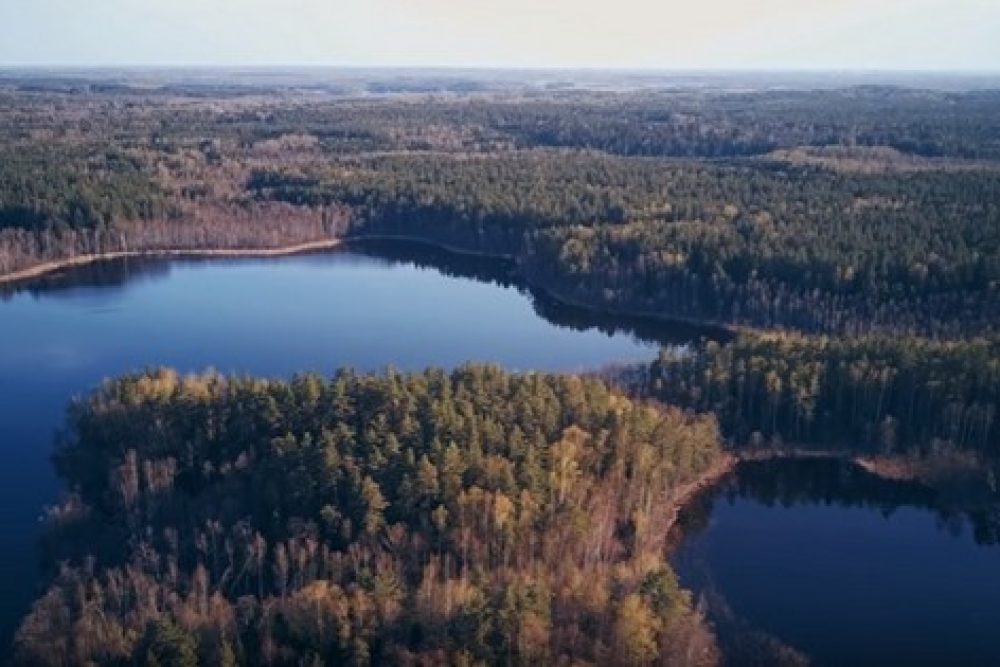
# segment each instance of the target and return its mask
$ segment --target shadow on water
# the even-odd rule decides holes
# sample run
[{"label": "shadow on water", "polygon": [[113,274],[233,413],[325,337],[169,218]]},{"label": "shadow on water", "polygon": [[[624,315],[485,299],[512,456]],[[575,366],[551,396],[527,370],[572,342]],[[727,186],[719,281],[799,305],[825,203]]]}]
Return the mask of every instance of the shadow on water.
[{"label": "shadow on water", "polygon": [[[529,297],[536,313],[550,324],[577,331],[597,330],[609,336],[627,334],[642,342],[671,346],[687,345],[703,338],[722,342],[731,338],[732,334],[723,328],[671,320],[611,313],[564,303],[525,283],[518,274],[513,259],[457,253],[418,241],[373,239],[369,240],[354,240],[339,248],[300,255],[321,257],[330,253],[359,255],[391,265],[406,265],[435,270],[446,276],[473,280],[506,288],[514,288]],[[21,292],[57,297],[61,291],[91,288],[125,288],[144,282],[168,279],[175,263],[211,263],[241,261],[230,258],[207,257],[164,258],[152,257],[133,257],[108,260],[63,269],[29,281],[0,287],[0,299],[8,299]],[[281,262],[283,257],[253,259],[259,262]]]},{"label": "shadow on water", "polygon": [[641,341],[666,345],[686,345],[703,338],[720,341],[731,339],[731,333],[722,328],[679,321],[611,313],[564,303],[529,285],[518,274],[513,259],[456,253],[420,242],[397,240],[359,240],[350,242],[349,250],[394,263],[410,264],[423,268],[432,268],[447,276],[471,279],[508,288],[515,288],[530,297],[535,313],[550,323],[577,331],[597,330],[608,335],[628,334]]},{"label": "shadow on water", "polygon": [[170,274],[172,260],[165,258],[116,258],[60,269],[36,278],[0,286],[0,300],[8,300],[21,293],[26,293],[36,296],[46,295],[56,297],[70,289],[77,288],[122,288],[131,283],[167,278]]},{"label": "shadow on water", "polygon": [[[685,587],[692,591],[714,626],[728,665],[944,664],[943,659],[957,660],[953,664],[996,664],[1000,650],[986,629],[1000,619],[996,606],[982,603],[1000,588],[997,512],[962,512],[947,508],[938,492],[916,482],[882,479],[846,459],[820,458],[741,462],[730,476],[693,499],[681,513],[672,538],[672,560]],[[920,610],[915,600],[935,601]],[[921,595],[920,581],[931,583]],[[921,632],[922,623],[937,632]]]}]

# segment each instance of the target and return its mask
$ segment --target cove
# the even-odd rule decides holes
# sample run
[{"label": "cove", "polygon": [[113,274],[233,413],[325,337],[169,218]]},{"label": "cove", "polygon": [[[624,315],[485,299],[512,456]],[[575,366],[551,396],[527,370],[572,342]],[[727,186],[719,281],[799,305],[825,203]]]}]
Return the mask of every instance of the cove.
[{"label": "cove", "polygon": [[618,362],[649,361],[661,344],[679,344],[720,333],[707,329],[608,316],[559,304],[522,287],[505,261],[458,256],[411,243],[356,243],[327,252],[275,258],[122,259],[71,268],[0,291],[0,515],[5,540],[0,555],[0,662],[9,648],[16,625],[38,592],[37,545],[43,508],[58,498],[59,490],[48,456],[70,398],[96,386],[104,378],[163,364],[188,372],[214,367],[223,372],[286,377],[305,370],[329,374],[342,365],[370,372],[390,365],[409,371],[431,366],[453,367],[468,361],[497,362],[512,370],[583,371]]},{"label": "cove", "polygon": [[970,517],[942,511],[935,493],[914,483],[883,480],[844,460],[784,460],[739,463],[733,474],[685,508],[678,523],[679,543],[672,559],[683,584],[700,597],[733,664],[793,664],[804,655],[815,665],[1000,665],[1000,606],[1000,550],[989,517]]}]

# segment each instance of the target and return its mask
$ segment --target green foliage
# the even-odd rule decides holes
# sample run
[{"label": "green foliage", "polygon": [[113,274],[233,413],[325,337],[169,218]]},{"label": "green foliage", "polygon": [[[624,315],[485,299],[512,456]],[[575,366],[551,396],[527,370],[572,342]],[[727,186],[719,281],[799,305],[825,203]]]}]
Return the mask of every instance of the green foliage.
[{"label": "green foliage", "polygon": [[72,114],[57,93],[42,97],[13,95],[0,140],[0,231],[0,272],[70,255],[130,249],[280,245],[324,238],[331,233],[405,234],[481,252],[515,255],[528,280],[559,295],[603,307],[760,326],[843,333],[869,331],[956,336],[993,330],[1000,317],[1000,251],[997,167],[986,161],[1000,158],[996,93],[943,93],[880,88],[808,92],[579,94],[570,96],[459,98],[416,105],[397,100],[197,100],[172,99],[164,108],[161,90],[119,106],[107,104],[103,93],[74,99]]},{"label": "green foliage", "polygon": [[343,233],[408,235],[482,253],[512,255],[527,281],[560,297],[606,308],[761,327],[844,334],[863,332],[954,337],[993,332],[1000,317],[1000,184],[998,175],[1000,99],[995,92],[948,93],[871,87],[820,91],[626,93],[448,98],[415,105],[401,99],[239,98],[220,88],[217,99],[174,97],[194,91],[151,90],[119,106],[108,102],[123,91],[102,88],[67,102],[57,87],[44,96],[11,94],[0,136],[0,274],[79,254],[168,248],[263,247],[312,241]]},{"label": "green foliage", "polygon": [[55,228],[91,229],[109,225],[116,220],[151,219],[165,214],[165,203],[160,189],[138,160],[112,151],[96,154],[76,146],[48,146],[43,144],[13,147],[0,145],[0,228],[11,227],[34,231],[43,231]]},{"label": "green foliage", "polygon": [[112,381],[70,409],[70,434],[54,455],[74,507],[55,530],[53,562],[65,562],[18,632],[18,658],[24,664],[551,664],[632,664],[684,655],[711,662],[710,637],[663,559],[662,508],[720,456],[717,420],[733,447],[778,447],[788,443],[896,454],[955,454],[996,461],[1000,365],[995,337],[1000,316],[1000,97],[996,91],[953,93],[885,88],[737,93],[714,91],[459,95],[424,100],[252,94],[240,87],[167,86],[142,91],[107,83],[76,88],[38,82],[0,93],[0,275],[87,254],[173,249],[274,247],[345,235],[406,235],[480,253],[509,255],[525,281],[560,298],[604,309],[830,335],[751,334],[661,354],[639,391],[690,411],[641,406],[592,379],[511,374],[489,367],[368,377],[344,370],[328,380],[307,374],[287,382],[153,371]]},{"label": "green foliage", "polygon": [[[91,512],[76,512],[106,525],[90,531],[86,543],[64,542],[54,557],[69,562],[25,621],[17,646],[24,663],[61,664],[79,658],[183,664],[199,650],[222,663],[238,656],[253,665],[312,655],[334,665],[452,660],[545,664],[560,656],[582,662],[612,664],[620,595],[638,595],[657,620],[643,629],[643,641],[656,642],[683,626],[694,643],[711,645],[706,632],[664,562],[665,508],[681,488],[713,466],[721,452],[714,419],[633,403],[598,380],[567,376],[509,374],[495,367],[467,366],[454,371],[366,376],[343,370],[328,381],[308,374],[286,382],[210,375],[182,377],[163,369],[113,380],[70,409],[71,435],[55,454],[60,473]],[[102,535],[128,535],[100,549],[106,556],[96,567],[90,556]],[[99,636],[119,637],[118,643],[97,642]]]},{"label": "green foliage", "polygon": [[413,236],[479,252],[515,255],[519,270],[530,282],[569,299],[608,308],[758,326],[834,332],[874,331],[955,336],[993,330],[1000,316],[1000,208],[1000,180],[995,169],[930,169],[918,172],[839,170],[766,161],[720,163],[674,162],[595,155],[524,151],[483,156],[433,155],[342,159],[330,165],[288,173],[271,169],[254,172],[247,184],[256,197],[312,206],[347,203],[358,214],[353,233]]},{"label": "green foliage", "polygon": [[928,452],[952,448],[975,451],[993,460],[998,456],[1000,401],[1000,348],[995,340],[972,340],[965,342],[938,342],[912,338],[863,337],[859,338],[747,334],[726,345],[706,341],[689,355],[664,351],[651,367],[649,391],[665,401],[717,415],[726,434],[739,447],[776,441],[882,453]]},{"label": "green foliage", "polygon": [[144,664],[149,667],[154,665],[158,667],[198,667],[197,644],[195,638],[168,619],[162,619],[151,624],[146,636],[144,649],[145,657]]}]

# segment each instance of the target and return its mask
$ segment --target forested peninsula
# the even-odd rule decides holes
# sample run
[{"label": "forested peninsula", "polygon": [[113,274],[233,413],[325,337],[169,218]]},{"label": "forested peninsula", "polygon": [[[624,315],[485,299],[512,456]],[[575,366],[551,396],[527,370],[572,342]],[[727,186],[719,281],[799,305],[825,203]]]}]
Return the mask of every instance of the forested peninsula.
[{"label": "forested peninsula", "polygon": [[71,409],[71,435],[56,451],[57,468],[75,494],[50,515],[52,562],[68,562],[25,620],[17,637],[18,659],[25,664],[412,664],[583,663],[600,664],[712,664],[716,658],[710,632],[664,560],[670,505],[688,484],[724,460],[714,418],[636,404],[599,381],[570,376],[512,375],[493,367],[470,366],[454,371],[366,376],[344,371],[327,380],[305,375],[286,382],[210,375],[182,377],[165,369],[112,381]]},{"label": "forested peninsula", "polygon": [[[152,370],[110,381],[74,403],[53,460],[69,494],[48,513],[44,551],[52,582],[23,621],[15,642],[17,662],[28,665],[109,664],[716,664],[722,659],[711,626],[667,563],[671,532],[684,503],[732,471],[736,461],[788,457],[838,457],[885,478],[914,480],[928,489],[941,516],[965,515],[980,543],[1000,544],[995,423],[1000,373],[996,350],[982,343],[948,344],[744,335],[726,344],[708,342],[688,355],[669,352],[616,384],[574,375],[512,374],[492,366],[369,375],[343,370],[328,379],[306,374],[288,381]],[[742,658],[796,663],[780,645]]]}]

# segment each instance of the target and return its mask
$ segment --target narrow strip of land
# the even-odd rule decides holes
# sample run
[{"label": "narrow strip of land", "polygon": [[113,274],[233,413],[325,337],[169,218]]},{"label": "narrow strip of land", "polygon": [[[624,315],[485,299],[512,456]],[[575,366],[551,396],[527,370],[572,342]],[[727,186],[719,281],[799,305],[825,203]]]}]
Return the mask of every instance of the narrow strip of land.
[{"label": "narrow strip of land", "polygon": [[681,514],[691,501],[703,491],[716,485],[735,470],[741,459],[733,454],[726,453],[720,456],[714,464],[696,478],[676,488],[673,493],[670,504],[666,510],[667,514],[664,526],[666,532],[671,531],[675,526]]},{"label": "narrow strip of land", "polygon": [[164,249],[120,251],[92,254],[85,254],[39,264],[26,269],[0,276],[0,284],[18,282],[39,277],[63,269],[103,261],[135,257],[267,257],[288,255],[333,248],[343,243],[343,239],[331,238],[321,240],[279,247],[244,248]]}]

